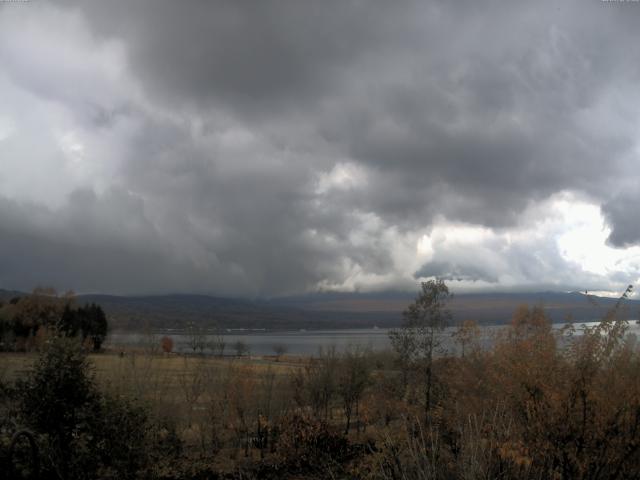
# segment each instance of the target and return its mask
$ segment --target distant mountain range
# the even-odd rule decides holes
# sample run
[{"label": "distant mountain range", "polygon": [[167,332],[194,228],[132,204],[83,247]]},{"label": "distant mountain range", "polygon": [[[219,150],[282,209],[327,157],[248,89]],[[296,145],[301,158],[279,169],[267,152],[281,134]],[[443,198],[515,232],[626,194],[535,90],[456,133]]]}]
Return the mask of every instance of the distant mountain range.
[{"label": "distant mountain range", "polygon": [[[403,310],[415,299],[415,294],[400,292],[383,292],[379,293],[320,293],[263,300],[255,300],[184,294],[149,296],[78,295],[77,302],[81,304],[94,302],[102,306],[107,314],[112,329],[137,330],[144,328],[158,329],[173,328],[182,329],[191,323],[208,328],[216,326],[221,328],[283,330],[382,327],[393,327],[401,324]],[[590,321],[599,319],[616,303],[617,299],[604,297],[587,296],[581,293],[542,292],[538,293],[494,293],[454,295],[450,308],[455,322],[472,318],[482,324],[503,324],[509,322],[516,308],[521,304],[542,305],[555,323],[571,318],[575,321]],[[640,318],[640,300],[626,300],[623,314],[628,318]],[[21,292],[0,290],[0,300],[6,301],[12,297],[25,295]]]}]

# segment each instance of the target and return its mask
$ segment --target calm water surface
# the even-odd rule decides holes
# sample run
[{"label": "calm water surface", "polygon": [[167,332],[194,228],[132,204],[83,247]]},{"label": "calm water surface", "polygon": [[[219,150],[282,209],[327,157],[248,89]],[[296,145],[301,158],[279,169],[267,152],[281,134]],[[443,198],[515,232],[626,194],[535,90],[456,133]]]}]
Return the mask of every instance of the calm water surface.
[{"label": "calm water surface", "polygon": [[[252,331],[227,331],[221,336],[226,345],[225,354],[235,354],[234,344],[240,340],[246,345],[252,355],[273,355],[276,346],[283,345],[289,355],[316,355],[321,347],[325,349],[335,347],[337,351],[344,351],[349,348],[357,347],[375,350],[383,350],[391,348],[387,329],[370,328],[364,329],[320,330],[308,331],[303,330],[286,332]],[[191,352],[190,341],[191,337],[183,332],[168,331],[152,334],[114,332],[108,336],[107,344],[113,348],[120,346],[141,347],[152,345],[159,345],[160,338],[165,335],[170,336],[174,342],[174,351],[184,353]],[[481,341],[484,346],[491,345],[493,334],[505,327],[501,326],[481,326]],[[448,328],[441,336],[443,348],[454,352],[456,347],[450,336],[456,328]],[[629,334],[640,335],[640,327],[634,319],[629,325]],[[597,322],[575,323],[577,336],[581,331],[585,326],[596,326]],[[204,342],[213,342],[217,338],[212,335],[207,335]],[[559,329],[565,324],[554,324],[554,328]],[[205,348],[205,352],[212,353],[211,348]]]}]

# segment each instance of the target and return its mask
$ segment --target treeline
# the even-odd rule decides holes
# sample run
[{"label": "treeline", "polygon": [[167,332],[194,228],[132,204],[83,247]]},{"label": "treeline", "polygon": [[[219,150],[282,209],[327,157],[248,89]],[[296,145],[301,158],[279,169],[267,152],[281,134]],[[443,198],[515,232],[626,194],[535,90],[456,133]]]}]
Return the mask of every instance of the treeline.
[{"label": "treeline", "polygon": [[108,324],[106,316],[102,308],[94,303],[79,306],[75,306],[75,295],[71,292],[60,295],[52,288],[37,288],[29,295],[13,297],[5,303],[0,302],[0,349],[7,351],[27,351],[40,347],[53,335],[59,333],[65,336],[79,338],[85,348],[95,351],[100,350],[108,332]]}]

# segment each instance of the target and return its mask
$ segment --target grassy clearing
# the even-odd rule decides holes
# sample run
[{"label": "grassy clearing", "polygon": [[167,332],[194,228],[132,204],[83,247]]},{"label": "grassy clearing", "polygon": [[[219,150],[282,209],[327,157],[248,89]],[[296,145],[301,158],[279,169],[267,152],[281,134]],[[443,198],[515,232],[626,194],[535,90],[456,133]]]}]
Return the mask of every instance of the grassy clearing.
[{"label": "grassy clearing", "polygon": [[12,353],[0,353],[0,381],[5,382],[9,382],[18,378],[26,372],[31,366],[37,357],[36,354]]},{"label": "grassy clearing", "polygon": [[[173,354],[165,355],[161,354],[153,355],[134,352],[128,352],[123,355],[109,352],[108,353],[90,354],[88,357],[95,370],[97,380],[102,385],[109,388],[117,388],[124,383],[136,382],[140,388],[139,392],[148,393],[156,387],[155,382],[162,378],[165,387],[174,390],[183,385],[182,378],[186,375],[197,375],[201,370],[214,371],[223,371],[230,368],[239,368],[251,370],[256,374],[274,373],[279,376],[285,376],[304,366],[306,359],[291,357],[285,357],[279,360],[274,357],[227,357],[223,358],[210,356],[188,356]],[[37,353],[24,353],[0,352],[0,381],[13,381],[26,373],[37,358]]]},{"label": "grassy clearing", "polygon": [[[199,448],[211,441],[211,437],[218,434],[211,431],[211,424],[222,430],[228,429],[227,422],[237,414],[228,411],[229,394],[253,400],[268,390],[274,406],[284,402],[290,397],[289,388],[291,374],[304,367],[305,359],[293,357],[240,357],[187,356],[175,354],[153,354],[129,351],[123,354],[112,352],[88,355],[89,360],[95,373],[96,381],[103,391],[144,404],[155,418],[172,425],[184,441],[186,447]],[[0,381],[11,382],[23,376],[37,359],[37,353],[0,353]]]}]

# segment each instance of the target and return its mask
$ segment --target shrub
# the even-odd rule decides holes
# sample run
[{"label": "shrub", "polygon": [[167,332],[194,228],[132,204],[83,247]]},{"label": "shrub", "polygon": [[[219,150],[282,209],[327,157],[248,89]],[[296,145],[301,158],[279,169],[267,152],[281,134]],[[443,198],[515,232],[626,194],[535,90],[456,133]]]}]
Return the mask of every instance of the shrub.
[{"label": "shrub", "polygon": [[337,468],[349,458],[351,452],[348,440],[336,430],[329,427],[328,423],[320,421],[315,418],[299,414],[294,414],[284,418],[278,428],[279,433],[276,445],[276,450],[280,465],[291,472],[323,471],[332,467]]},{"label": "shrub", "polygon": [[21,422],[38,434],[43,454],[45,476],[59,477],[67,479],[102,478],[133,478],[146,463],[145,436],[147,419],[144,410],[128,402],[101,394],[97,388],[92,371],[85,355],[75,340],[55,336],[44,348],[33,368],[29,371],[25,379],[17,383],[18,410]]}]

